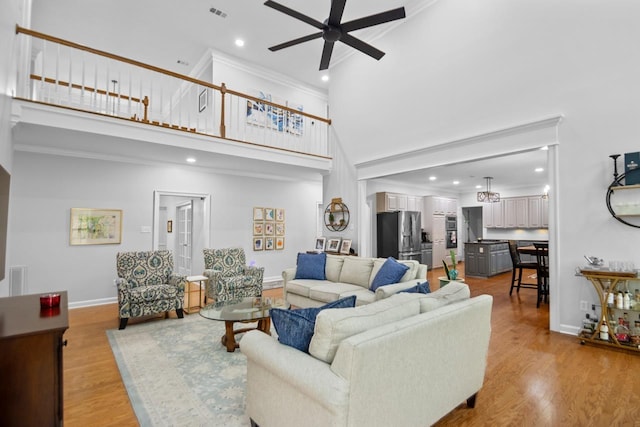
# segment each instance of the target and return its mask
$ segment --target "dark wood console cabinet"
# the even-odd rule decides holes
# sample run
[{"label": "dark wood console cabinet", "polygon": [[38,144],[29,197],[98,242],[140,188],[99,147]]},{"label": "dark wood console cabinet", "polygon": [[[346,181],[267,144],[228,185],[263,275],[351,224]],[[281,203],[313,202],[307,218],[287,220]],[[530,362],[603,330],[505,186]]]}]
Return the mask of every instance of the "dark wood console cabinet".
[{"label": "dark wood console cabinet", "polygon": [[59,292],[61,296],[60,306],[55,308],[40,309],[39,295],[28,295],[4,298],[0,298],[0,380],[3,384],[0,388],[0,425],[13,426],[61,426],[63,422],[63,379],[62,360],[63,335],[68,327],[68,301],[66,292]]}]

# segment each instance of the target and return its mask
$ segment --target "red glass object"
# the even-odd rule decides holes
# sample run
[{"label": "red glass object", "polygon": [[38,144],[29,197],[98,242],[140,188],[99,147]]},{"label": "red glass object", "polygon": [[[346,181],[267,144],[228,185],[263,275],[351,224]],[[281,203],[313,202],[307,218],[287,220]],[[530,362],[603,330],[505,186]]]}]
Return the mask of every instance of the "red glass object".
[{"label": "red glass object", "polygon": [[60,303],[60,294],[46,294],[40,296],[40,304],[41,308],[49,308],[58,307]]}]

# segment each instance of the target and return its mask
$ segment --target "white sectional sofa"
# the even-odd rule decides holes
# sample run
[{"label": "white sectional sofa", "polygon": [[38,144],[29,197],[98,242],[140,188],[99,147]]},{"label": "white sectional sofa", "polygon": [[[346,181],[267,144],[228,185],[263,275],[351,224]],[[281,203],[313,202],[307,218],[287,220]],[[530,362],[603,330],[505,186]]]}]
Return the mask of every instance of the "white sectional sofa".
[{"label": "white sectional sofa", "polygon": [[429,426],[465,401],[470,408],[475,405],[476,395],[483,385],[491,330],[492,297],[486,294],[470,299],[468,285],[452,282],[445,287],[430,294],[402,293],[365,305],[352,308],[325,309],[317,315],[313,337],[307,353],[280,343],[276,338],[257,331],[248,332],[239,344],[247,359],[247,412],[253,426],[269,427],[274,426]]},{"label": "white sectional sofa", "polygon": [[326,259],[325,272],[326,280],[306,279],[296,279],[296,267],[284,270],[282,274],[283,279],[284,297],[292,305],[298,307],[317,307],[350,295],[356,295],[356,304],[361,305],[385,298],[401,290],[413,287],[418,283],[426,281],[427,266],[412,260],[404,260],[399,262],[408,266],[408,270],[398,283],[382,286],[373,291],[369,289],[379,270],[387,259],[335,255],[327,254]]}]

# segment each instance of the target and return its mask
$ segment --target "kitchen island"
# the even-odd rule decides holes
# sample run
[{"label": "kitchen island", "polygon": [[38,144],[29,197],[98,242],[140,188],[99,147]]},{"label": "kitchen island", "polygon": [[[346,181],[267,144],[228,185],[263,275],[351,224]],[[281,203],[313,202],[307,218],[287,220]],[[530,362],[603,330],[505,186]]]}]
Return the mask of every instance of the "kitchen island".
[{"label": "kitchen island", "polygon": [[504,240],[482,240],[475,242],[469,242],[465,243],[465,275],[468,277],[489,277],[512,270],[512,264],[509,249],[508,242]]}]

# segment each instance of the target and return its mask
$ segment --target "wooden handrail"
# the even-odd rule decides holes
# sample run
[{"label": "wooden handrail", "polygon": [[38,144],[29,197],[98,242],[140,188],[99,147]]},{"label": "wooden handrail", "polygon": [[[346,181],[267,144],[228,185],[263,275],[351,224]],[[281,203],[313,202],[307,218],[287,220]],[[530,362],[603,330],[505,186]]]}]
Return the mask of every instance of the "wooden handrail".
[{"label": "wooden handrail", "polygon": [[[104,57],[163,74],[182,80],[219,91],[223,95],[226,93],[245,98],[252,101],[261,103],[310,118],[331,125],[331,120],[268,101],[226,88],[224,85],[220,86],[188,76],[150,65],[124,57],[96,49],[29,29],[16,25],[16,34],[24,34],[44,40],[49,41]],[[224,115],[221,121],[224,124]]]}]

